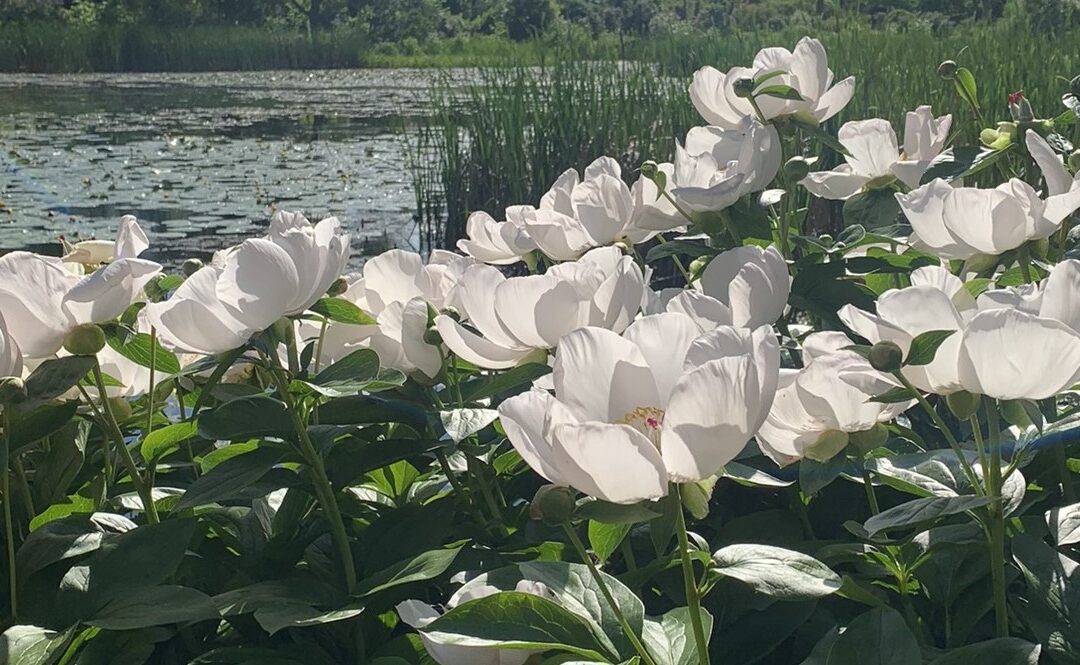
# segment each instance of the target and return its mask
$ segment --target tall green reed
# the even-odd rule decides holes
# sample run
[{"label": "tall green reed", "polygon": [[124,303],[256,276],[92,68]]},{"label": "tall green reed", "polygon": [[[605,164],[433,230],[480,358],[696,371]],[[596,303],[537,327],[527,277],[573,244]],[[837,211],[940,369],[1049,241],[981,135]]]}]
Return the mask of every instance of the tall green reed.
[{"label": "tall green reed", "polygon": [[[445,77],[432,93],[433,115],[414,135],[411,162],[420,220],[430,246],[451,245],[464,231],[464,220],[471,211],[484,210],[498,216],[507,205],[535,202],[566,167],[582,168],[599,155],[617,156],[629,181],[642,160],[671,158],[675,142],[690,126],[703,123],[691,107],[686,91],[694,70],[708,64],[722,70],[749,63],[756,51],[765,46],[793,46],[804,30],[723,34],[700,33],[628,40],[617,50],[623,61],[583,61],[552,55],[556,63],[543,67],[517,67],[486,72],[467,85]],[[1023,88],[1041,116],[1051,117],[1063,110],[1059,102],[1071,76],[1080,73],[1080,52],[1064,45],[1080,42],[1080,29],[1046,39],[1032,35],[1025,22],[1003,20],[993,24],[962,25],[943,36],[929,32],[881,32],[851,21],[812,34],[823,41],[837,79],[853,74],[858,81],[853,101],[830,125],[853,119],[883,117],[902,131],[904,112],[931,102],[936,113],[951,113],[971,128],[970,111],[935,71],[941,60],[953,58],[972,70],[978,79],[978,95],[987,122],[1007,119],[1006,94]],[[610,55],[610,43],[597,48]]]}]

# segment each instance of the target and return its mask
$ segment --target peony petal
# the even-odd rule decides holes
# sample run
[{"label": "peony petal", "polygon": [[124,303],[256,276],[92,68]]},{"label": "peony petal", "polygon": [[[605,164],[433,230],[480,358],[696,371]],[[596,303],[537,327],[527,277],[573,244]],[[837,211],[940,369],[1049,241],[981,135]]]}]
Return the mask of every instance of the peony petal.
[{"label": "peony petal", "polygon": [[523,460],[537,473],[552,483],[563,485],[568,484],[557,464],[557,460],[552,446],[544,437],[545,416],[552,410],[555,398],[545,391],[530,390],[503,401],[498,408],[501,422],[508,438]]},{"label": "peony petal", "polygon": [[959,368],[960,382],[967,391],[999,399],[1042,399],[1051,397],[1068,388],[1080,379],[1080,335],[1061,322],[1009,309],[994,309],[978,313],[968,324],[962,337]]},{"label": "peony petal", "polygon": [[586,494],[613,503],[626,504],[666,496],[668,488],[668,475],[659,452],[651,441],[637,430],[626,425],[588,422],[579,424],[564,424],[555,426],[552,430],[557,455],[572,463],[565,466],[575,469],[568,479],[572,487]]},{"label": "peony petal", "polygon": [[754,415],[760,411],[759,379],[752,357],[734,356],[710,361],[684,375],[675,386],[664,419],[661,436],[661,453],[671,482],[696,482],[713,474],[739,454],[755,431]]},{"label": "peony petal", "polygon": [[260,329],[266,328],[286,313],[288,305],[297,297],[300,282],[296,266],[287,252],[269,240],[261,239],[249,239],[240,244],[226,259],[215,288],[218,298],[234,317],[249,327]]},{"label": "peony petal", "polygon": [[1070,259],[1057,264],[1051,271],[1045,282],[1039,316],[1060,321],[1075,331],[1080,332],[1080,260]]},{"label": "peony petal", "polygon": [[1069,191],[1074,186],[1074,180],[1065,167],[1060,157],[1051,147],[1044,138],[1034,131],[1027,131],[1025,135],[1025,142],[1030,155],[1039,167],[1046,183],[1047,193],[1051,195],[1062,194]]},{"label": "peony petal", "polygon": [[669,312],[640,318],[628,327],[623,336],[638,347],[652,373],[658,393],[661,409],[665,406],[673,388],[682,374],[687,352],[693,342],[700,334],[700,328],[690,317],[680,313]]},{"label": "peony petal", "polygon": [[838,132],[838,139],[850,154],[844,157],[854,173],[872,179],[889,175],[891,166],[899,159],[899,150],[895,132],[888,121],[880,119],[871,119],[845,123]]},{"label": "peony petal", "polygon": [[67,271],[59,260],[17,250],[0,257],[0,310],[5,318],[8,333],[27,358],[43,358],[51,356],[59,350],[70,323],[61,306],[64,295],[80,281],[79,277]]},{"label": "peony petal", "polygon": [[535,351],[530,348],[509,348],[475,334],[447,316],[441,315],[435,318],[435,325],[446,346],[457,356],[470,363],[486,369],[504,369],[516,366]]},{"label": "peony petal", "polygon": [[111,259],[137,258],[142,252],[149,248],[150,244],[146,235],[134,216],[126,215],[121,218],[116,238],[113,246]]},{"label": "peony petal", "polygon": [[823,122],[831,118],[847,106],[855,93],[855,78],[851,76],[834,85],[819,98],[813,114],[819,122]]},{"label": "peony petal", "polygon": [[581,419],[608,422],[619,422],[639,408],[656,408],[661,406],[655,380],[643,354],[634,343],[606,329],[590,327],[577,330],[567,335],[560,341],[553,368],[553,378],[558,399],[568,405]]},{"label": "peony petal", "polygon": [[676,294],[668,300],[665,311],[676,312],[688,315],[695,321],[703,333],[722,325],[732,325],[732,317],[731,310],[720,301],[699,291],[688,289],[675,289]]},{"label": "peony petal", "polygon": [[839,170],[832,170],[828,171],[819,171],[811,173],[798,183],[812,194],[821,198],[833,200],[844,200],[858,193],[871,180],[867,176]]}]

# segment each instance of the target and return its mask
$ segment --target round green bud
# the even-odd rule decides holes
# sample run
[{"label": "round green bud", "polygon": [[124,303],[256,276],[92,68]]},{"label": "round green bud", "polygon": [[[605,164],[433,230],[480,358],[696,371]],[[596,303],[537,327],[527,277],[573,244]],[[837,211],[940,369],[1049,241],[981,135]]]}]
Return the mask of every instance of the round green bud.
[{"label": "round green bud", "polygon": [[736,96],[742,98],[749,98],[753,96],[755,85],[755,81],[751,78],[740,78],[733,83],[733,90]]},{"label": "round green bud", "polygon": [[530,506],[530,519],[541,521],[548,526],[558,526],[568,521],[575,511],[575,491],[567,487],[551,485],[545,485],[538,490],[533,499]]},{"label": "round green bud", "polygon": [[790,180],[794,182],[798,182],[807,177],[810,171],[811,165],[808,159],[801,156],[795,156],[786,161],[783,168],[785,176]]},{"label": "round green bud", "polygon": [[656,177],[656,175],[659,171],[657,163],[654,161],[650,160],[643,163],[640,170],[642,176],[651,180]]},{"label": "round green bud", "polygon": [[133,411],[131,404],[126,399],[118,397],[108,398],[108,406],[117,422],[124,422],[131,418]]},{"label": "round green bud", "polygon": [[439,313],[443,315],[447,316],[457,322],[461,322],[461,314],[455,307],[449,306],[442,309]]},{"label": "round green bud", "polygon": [[293,334],[294,330],[292,321],[286,317],[280,317],[271,327],[271,331],[274,338],[276,340],[284,343]]},{"label": "round green bud", "polygon": [[937,71],[938,75],[945,80],[951,80],[955,77],[958,70],[958,66],[956,62],[952,60],[945,60],[939,64]]},{"label": "round green bud", "polygon": [[804,450],[804,456],[813,461],[821,463],[827,462],[845,449],[849,442],[849,437],[848,433],[838,430],[829,430],[822,433],[815,442],[808,446]]},{"label": "round green bud", "polygon": [[20,377],[10,376],[0,378],[0,405],[11,405],[18,404],[26,400],[27,396],[27,391],[25,383]]},{"label": "round green bud", "polygon": [[891,373],[897,371],[901,368],[903,361],[903,352],[899,346],[895,343],[890,341],[884,341],[874,344],[871,348],[868,359],[871,366],[875,369],[882,372]]},{"label": "round green bud", "polygon": [[436,328],[430,328],[424,332],[422,340],[423,339],[424,343],[434,346],[438,346],[442,344],[442,337]]},{"label": "round green bud", "polygon": [[864,454],[876,448],[883,446],[887,441],[889,437],[889,432],[887,427],[880,423],[876,423],[872,428],[860,432],[850,433],[849,438],[850,444],[855,447],[858,451]]},{"label": "round green bud", "polygon": [[952,414],[957,418],[961,420],[966,420],[978,412],[981,402],[981,396],[965,391],[960,391],[946,395],[946,402]]},{"label": "round green bud", "polygon": [[1069,156],[1067,162],[1070,169],[1074,172],[1080,172],[1080,148],[1072,152]]},{"label": "round green bud", "polygon": [[194,258],[189,258],[182,263],[182,271],[185,276],[189,277],[202,268],[205,264],[200,259]]},{"label": "round green bud", "polygon": [[342,295],[347,291],[349,286],[347,281],[343,278],[338,277],[330,286],[327,291],[327,296],[332,297],[336,297]]},{"label": "round green bud", "polygon": [[63,341],[63,348],[73,355],[93,356],[103,349],[106,343],[105,335],[102,329],[96,324],[81,324],[68,332]]},{"label": "round green bud", "polygon": [[154,302],[160,301],[165,295],[165,291],[161,287],[161,282],[165,279],[164,275],[160,274],[148,280],[143,289],[143,291],[149,301]]}]

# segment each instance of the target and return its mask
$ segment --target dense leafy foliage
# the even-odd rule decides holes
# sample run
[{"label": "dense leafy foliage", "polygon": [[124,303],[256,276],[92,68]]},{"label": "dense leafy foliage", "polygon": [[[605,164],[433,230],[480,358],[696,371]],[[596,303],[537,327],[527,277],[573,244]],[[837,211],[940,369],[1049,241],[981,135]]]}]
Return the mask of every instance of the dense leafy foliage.
[{"label": "dense leafy foliage", "polygon": [[[62,260],[19,251],[0,258],[0,340],[6,612],[0,660],[19,665],[118,663],[548,663],[827,663],[1073,663],[1080,652],[1076,415],[1080,360],[1080,262],[1075,257],[1080,160],[1072,145],[1080,81],[1071,82],[1052,117],[1039,118],[1022,92],[1009,96],[1009,120],[986,128],[972,71],[942,62],[941,79],[967,108],[954,118],[920,107],[906,114],[902,143],[885,119],[855,120],[831,133],[824,128],[851,100],[857,82],[831,75],[821,43],[804,37],[795,48],[766,51],[749,68],[700,69],[690,86],[691,103],[708,124],[688,131],[671,163],[644,162],[632,187],[611,157],[562,174],[538,204],[508,207],[502,222],[481,211],[469,217],[459,253],[390,251],[367,261],[362,274],[342,276],[350,239],[334,217],[314,224],[295,212],[275,214],[267,233],[170,274],[139,256],[150,242],[133,216],[122,218],[116,240],[67,245]],[[810,228],[814,204],[842,200],[843,229],[831,235]],[[829,149],[844,161],[816,160]]]}]

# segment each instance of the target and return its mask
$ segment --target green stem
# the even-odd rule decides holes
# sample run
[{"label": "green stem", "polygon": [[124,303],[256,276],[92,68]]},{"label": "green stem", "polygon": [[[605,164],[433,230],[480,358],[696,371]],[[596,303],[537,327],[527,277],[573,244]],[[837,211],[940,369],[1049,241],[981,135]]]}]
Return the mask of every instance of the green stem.
[{"label": "green stem", "polygon": [[153,426],[155,387],[155,374],[157,335],[155,327],[151,327],[150,334],[150,356],[148,386],[148,398],[146,424],[144,430],[144,438],[152,433]]},{"label": "green stem", "polygon": [[[691,275],[680,258],[676,255],[672,255],[672,258],[677,268],[685,280],[687,287],[692,283]],[[656,237],[661,244],[665,244],[669,241],[661,234],[657,234]]]},{"label": "green stem", "polygon": [[681,497],[681,491],[678,484],[673,484],[673,494],[676,505],[676,530],[678,538],[683,572],[685,593],[687,597],[688,608],[698,652],[700,665],[710,665],[710,657],[708,649],[708,640],[704,630],[704,625],[702,620],[700,598],[694,575],[693,566],[690,554],[686,523]]},{"label": "green stem", "polygon": [[995,400],[984,396],[986,415],[989,431],[990,455],[989,468],[985,471],[988,482],[988,494],[994,501],[988,506],[989,520],[991,569],[993,590],[993,602],[995,613],[995,625],[997,637],[1008,637],[1009,632],[1005,574],[1005,528],[1001,488],[1002,484],[1001,459],[1000,422]]},{"label": "green stem", "polygon": [[297,436],[299,452],[313,473],[316,498],[323,510],[330,525],[332,539],[339,558],[347,592],[352,593],[356,586],[357,578],[351,549],[343,518],[336,500],[332,485],[328,477],[322,457],[316,449],[308,433],[306,425],[301,418],[299,411],[288,389],[288,382],[283,369],[277,366],[276,360],[268,358],[269,372],[274,382],[280,397],[285,404]]},{"label": "green stem", "polygon": [[11,506],[12,502],[9,481],[9,462],[12,420],[10,416],[10,406],[5,406],[3,410],[3,419],[4,431],[3,448],[0,452],[3,456],[2,480],[0,478],[0,491],[3,495],[3,503],[8,570],[9,584],[9,599],[11,615],[13,621],[17,616],[17,610],[18,604],[16,563],[13,519]]},{"label": "green stem", "polygon": [[95,356],[95,363],[92,370],[101,403],[101,410],[104,415],[106,430],[110,436],[140,498],[149,524],[157,524],[160,520],[153,500],[152,489],[144,480],[124,439],[123,434],[115,418],[109,400],[102,372]]},{"label": "green stem", "polygon": [[976,494],[981,495],[985,494],[983,488],[954,435],[937,412],[917,388],[909,382],[899,369],[892,374],[916,399],[931,419],[935,425],[943,434],[950,447],[956,455],[962,467],[969,482],[972,486]]},{"label": "green stem", "polygon": [[987,471],[989,463],[986,454],[986,448],[977,414],[972,414],[969,418],[969,422],[972,429],[973,435],[981,466],[985,474]]},{"label": "green stem", "polygon": [[580,538],[568,522],[563,522],[562,527],[579,556],[586,565],[605,599],[615,615],[621,627],[622,631],[638,654],[645,665],[657,665],[639,638],[632,629],[612,595],[600,572],[593,562]]},{"label": "green stem", "polygon": [[[243,353],[244,348],[239,348],[220,355],[218,364],[203,385],[195,404],[192,409],[190,414],[190,418],[196,417],[209,398],[212,391],[220,382],[228,370],[233,364]],[[182,417],[183,415],[183,397],[178,390],[178,397],[181,405]],[[186,421],[189,417],[181,418]]]},{"label": "green stem", "polygon": [[881,511],[871,479],[870,473],[865,467],[865,462],[861,469],[861,475],[872,515],[876,515]]},{"label": "green stem", "polygon": [[317,339],[313,363],[313,374],[318,374],[321,366],[321,359],[323,351],[325,335],[327,331],[329,320],[328,318],[324,318],[321,325],[318,339]]},{"label": "green stem", "polygon": [[[103,461],[103,482],[104,480],[103,495],[107,498],[109,495],[109,489],[113,481],[114,476],[111,455],[108,443],[108,437],[103,437],[101,449]],[[105,429],[105,417],[95,404],[88,393],[82,385],[76,385],[79,391],[86,404],[88,404],[97,421]]]},{"label": "green stem", "polygon": [[25,470],[20,457],[16,457],[11,460],[17,480],[18,480],[20,488],[20,492],[28,518],[31,522],[36,515],[36,509]]},{"label": "green stem", "polygon": [[1062,445],[1054,446],[1054,454],[1059,473],[1059,479],[1061,484],[1063,500],[1067,504],[1071,504],[1076,502],[1076,494],[1072,482],[1072,475],[1068,467],[1068,457],[1063,443]]},{"label": "green stem", "polygon": [[1020,246],[1017,252],[1017,258],[1024,283],[1032,283],[1031,260],[1030,251],[1028,245],[1025,244]]}]

